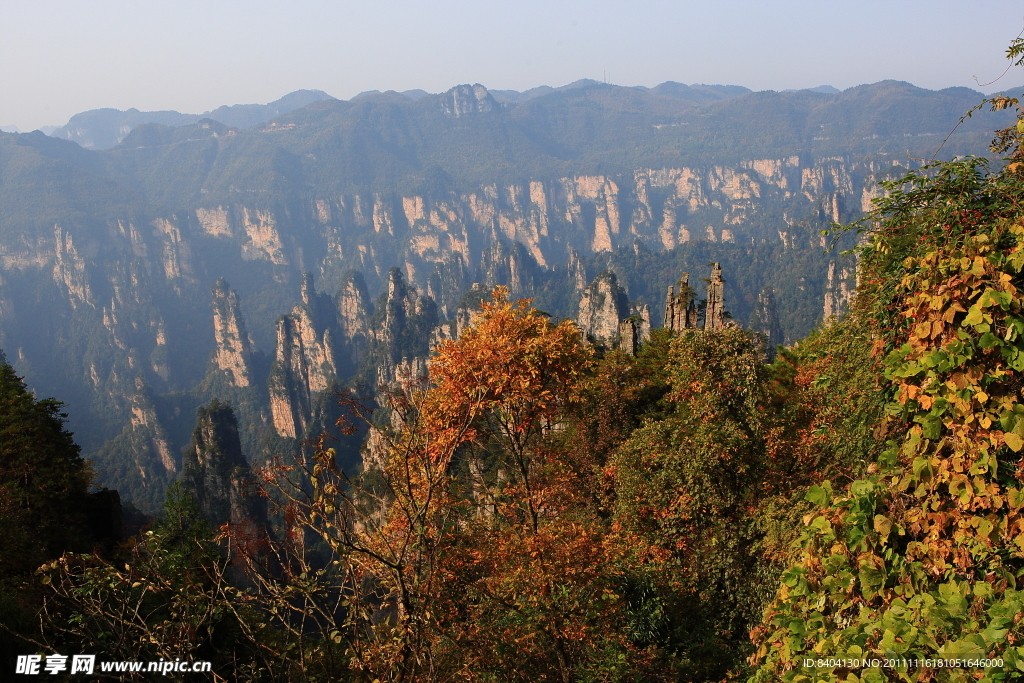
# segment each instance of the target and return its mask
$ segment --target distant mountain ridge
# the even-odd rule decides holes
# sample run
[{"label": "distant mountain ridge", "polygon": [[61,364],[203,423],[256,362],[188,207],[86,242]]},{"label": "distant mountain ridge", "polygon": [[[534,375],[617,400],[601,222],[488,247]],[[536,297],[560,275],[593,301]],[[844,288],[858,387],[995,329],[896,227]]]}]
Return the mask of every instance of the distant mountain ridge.
[{"label": "distant mountain ridge", "polygon": [[[94,109],[76,114],[63,126],[44,126],[40,130],[50,136],[72,141],[87,149],[99,150],[110,149],[118,145],[138,126],[148,124],[178,127],[196,124],[207,118],[232,128],[247,129],[315,103],[336,98],[320,90],[298,90],[267,104],[247,104],[225,105],[201,114],[186,114],[174,110],[156,111],[140,111],[134,108],[123,111],[111,108]],[[695,107],[752,93],[752,89],[736,85],[687,84],[667,81],[650,88],[643,86],[618,86],[584,78],[559,87],[541,85],[524,91],[489,89],[488,93],[495,101],[505,105],[521,104],[551,95],[603,86],[673,98]],[[352,97],[348,102],[385,99],[395,97],[414,102],[437,95],[421,89],[412,89],[399,92],[374,90],[364,91]],[[781,93],[814,93],[838,96],[842,91],[830,85],[820,85],[815,87],[780,90]],[[0,132],[23,133],[16,125],[0,126]]]},{"label": "distant mountain ridge", "polygon": [[781,90],[781,92],[797,92],[804,90],[826,94],[838,94],[842,91],[830,85],[822,85],[810,88],[798,88]]},{"label": "distant mountain ridge", "polygon": [[117,145],[136,127],[142,124],[153,123],[175,127],[193,124],[205,119],[211,119],[230,127],[244,129],[249,128],[313,103],[334,98],[321,90],[297,90],[275,101],[265,104],[249,104],[225,105],[201,114],[186,114],[171,110],[142,112],[134,108],[124,111],[111,108],[104,108],[82,112],[71,117],[67,124],[52,131],[51,136],[72,141],[87,149],[108,149]]},{"label": "distant mountain ridge", "polygon": [[[320,90],[298,90],[267,104],[248,104],[222,105],[216,109],[199,114],[182,113],[175,110],[143,111],[133,108],[126,110],[103,108],[77,113],[64,126],[45,126],[41,130],[48,135],[72,141],[87,149],[102,150],[116,147],[139,125],[150,124],[177,127],[195,124],[206,118],[233,128],[247,129],[316,102],[337,99]],[[751,92],[747,87],[724,85],[682,84],[670,80],[651,88],[636,85],[636,89],[686,100],[701,104]],[[489,90],[495,100],[504,103],[521,103],[550,94],[601,84],[593,79],[580,79],[564,86],[554,87],[543,85],[520,92],[515,90]],[[352,102],[380,96],[388,96],[397,91],[368,90],[351,97]],[[409,100],[416,101],[434,94],[421,89],[412,89],[396,93]],[[0,126],[0,132],[23,133],[16,125]],[[818,91],[831,86],[819,86]]]},{"label": "distant mountain ridge", "polygon": [[[713,101],[752,92],[749,88],[733,85],[716,85],[696,84],[688,85],[672,81],[667,81],[651,88],[643,86],[611,86],[616,88],[625,87],[681,99],[703,102]],[[522,91],[512,90],[488,89],[489,93],[496,101],[506,103],[521,103],[555,93],[601,85],[610,85],[591,79],[579,79],[571,83],[556,87],[542,85]],[[384,91],[374,89],[360,92],[349,100],[353,102],[379,96],[389,96],[396,94],[413,101],[436,94],[420,89],[397,91],[392,90]],[[830,86],[819,86],[808,90],[819,92],[839,93],[840,91]],[[217,118],[211,114],[210,118]]]}]

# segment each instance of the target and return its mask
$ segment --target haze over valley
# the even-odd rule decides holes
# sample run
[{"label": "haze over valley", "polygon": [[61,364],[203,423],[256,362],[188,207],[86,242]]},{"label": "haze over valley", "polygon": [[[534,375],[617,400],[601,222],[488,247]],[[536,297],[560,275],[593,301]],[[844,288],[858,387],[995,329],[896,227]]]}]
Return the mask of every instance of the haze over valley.
[{"label": "haze over valley", "polygon": [[[857,219],[880,193],[876,183],[930,159],[962,114],[983,96],[963,87],[934,92],[891,80],[837,92],[822,88],[781,93],[668,82],[647,90],[583,80],[560,88],[492,92],[481,85],[459,85],[442,94],[371,92],[343,102],[318,91],[298,91],[268,105],[225,106],[204,115],[106,110],[83,112],[52,133],[0,134],[0,346],[35,391],[66,400],[72,428],[102,482],[149,511],[161,504],[164,486],[176,477],[197,407],[215,397],[236,403],[246,455],[289,449],[330,422],[321,406],[335,387],[392,381],[402,364],[421,363],[444,328],[465,316],[467,291],[501,284],[555,316],[577,319],[585,289],[600,272],[610,270],[633,306],[649,310],[649,325],[660,326],[666,288],[686,270],[698,277],[713,260],[725,267],[727,308],[741,325],[766,316],[758,302],[771,292],[778,343],[794,343],[827,317],[843,311],[854,285],[854,262],[828,246],[821,229]],[[985,113],[963,123],[942,147],[943,157],[984,152],[992,130],[1009,119]]]}]

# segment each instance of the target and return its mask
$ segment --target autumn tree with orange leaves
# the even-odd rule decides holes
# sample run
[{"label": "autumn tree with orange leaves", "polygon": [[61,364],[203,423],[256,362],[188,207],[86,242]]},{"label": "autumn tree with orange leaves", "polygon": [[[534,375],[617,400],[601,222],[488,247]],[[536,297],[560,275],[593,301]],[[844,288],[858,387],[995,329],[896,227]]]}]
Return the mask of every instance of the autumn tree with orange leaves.
[{"label": "autumn tree with orange leaves", "polygon": [[452,471],[472,511],[460,530],[460,551],[448,567],[447,579],[456,588],[449,606],[441,648],[461,661],[464,676],[471,680],[536,681],[615,680],[648,664],[647,653],[631,645],[622,628],[622,576],[634,550],[612,533],[592,492],[601,464],[595,454],[572,449],[573,427],[592,384],[592,352],[569,321],[554,326],[525,300],[511,306],[500,287],[475,324],[456,341],[442,345],[431,367],[431,406],[439,424],[469,422],[473,433],[463,443]]},{"label": "autumn tree with orange leaves", "polygon": [[597,464],[566,457],[566,426],[578,408],[593,362],[592,353],[570,321],[554,324],[526,300],[511,302],[500,286],[458,340],[439,344],[429,367],[431,377],[387,394],[388,421],[374,428],[372,463],[360,477],[352,480],[336,468],[334,450],[322,446],[308,465],[311,496],[292,498],[291,518],[296,526],[316,530],[338,556],[347,591],[349,626],[336,637],[346,640],[354,670],[379,681],[477,680],[534,681],[614,680],[645,661],[645,653],[631,647],[615,623],[623,601],[617,590],[630,549],[607,533],[609,526],[595,508],[590,486]]}]

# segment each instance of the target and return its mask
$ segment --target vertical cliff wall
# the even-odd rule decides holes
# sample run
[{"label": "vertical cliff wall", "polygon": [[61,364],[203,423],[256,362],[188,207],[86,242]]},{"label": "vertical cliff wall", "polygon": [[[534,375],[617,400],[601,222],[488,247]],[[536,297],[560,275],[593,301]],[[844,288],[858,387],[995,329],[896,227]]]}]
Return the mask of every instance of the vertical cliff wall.
[{"label": "vertical cliff wall", "polygon": [[[301,198],[265,201],[241,189],[231,197],[178,210],[125,208],[117,203],[108,212],[16,230],[0,244],[0,340],[15,365],[41,393],[58,395],[70,404],[73,430],[110,485],[141,492],[125,497],[140,500],[175,475],[176,453],[187,439],[183,416],[212,397],[230,397],[238,409],[244,443],[256,445],[264,427],[283,437],[300,438],[315,420],[316,406],[335,381],[361,377],[370,385],[419,374],[436,324],[451,320],[450,338],[469,320],[460,299],[473,283],[508,286],[513,296],[532,296],[552,315],[575,317],[598,339],[622,338],[621,322],[639,312],[595,305],[604,294],[595,289],[580,309],[591,276],[604,268],[597,261],[629,249],[638,253],[635,274],[617,284],[632,299],[660,307],[660,295],[638,295],[638,279],[679,273],[671,264],[647,268],[669,249],[688,249],[704,263],[722,258],[708,249],[732,249],[754,264],[766,252],[779,264],[791,253],[796,267],[813,270],[808,253],[820,254],[820,222],[854,218],[876,194],[873,178],[886,169],[879,161],[793,156],[720,165],[641,168],[627,175],[585,174],[529,178],[517,183],[489,183],[457,189],[443,186],[421,191],[326,194],[315,188]],[[780,302],[780,321],[790,321],[785,306],[802,305],[819,318],[845,310],[856,277],[850,262],[829,256]],[[466,109],[473,94],[451,101],[460,118],[490,113]],[[746,318],[761,283],[743,304]],[[319,293],[301,273],[315,273]],[[382,290],[385,296],[375,308],[371,297]]]},{"label": "vertical cliff wall", "polygon": [[236,292],[230,289],[224,279],[220,278],[213,287],[213,317],[215,348],[213,361],[218,370],[222,372],[229,383],[237,387],[247,387],[253,384],[252,355],[251,341],[247,332],[240,308],[239,298]]}]

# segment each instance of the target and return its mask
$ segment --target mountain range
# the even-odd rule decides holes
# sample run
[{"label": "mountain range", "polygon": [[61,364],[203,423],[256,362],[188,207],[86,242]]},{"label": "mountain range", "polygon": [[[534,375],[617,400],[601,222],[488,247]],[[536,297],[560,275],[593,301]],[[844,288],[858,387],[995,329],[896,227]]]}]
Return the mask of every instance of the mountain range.
[{"label": "mountain range", "polygon": [[[1009,114],[984,112],[956,124],[984,95],[963,87],[932,91],[890,80],[833,93],[824,87],[792,92],[752,92],[743,87],[664,84],[648,89],[582,81],[560,88],[538,88],[521,93],[461,84],[442,94],[371,92],[343,102],[318,91],[299,91],[270,104],[223,107],[203,115],[106,110],[81,113],[53,135],[0,133],[0,346],[36,393],[65,400],[76,437],[94,463],[99,479],[147,510],[159,505],[165,485],[178,476],[198,407],[215,398],[230,401],[238,413],[243,449],[251,461],[287,451],[332,422],[331,389],[358,382],[372,388],[422,370],[432,342],[458,332],[484,291],[500,283],[557,317],[577,317],[590,281],[608,271],[628,302],[620,317],[646,308],[650,325],[660,325],[666,290],[687,270],[695,284],[713,261],[723,265],[728,310],[743,325],[771,318],[783,342],[798,341],[826,316],[842,312],[856,275],[852,258],[828,249],[822,229],[858,219],[881,192],[877,184],[937,155],[985,154],[992,131],[1013,121]],[[348,464],[358,465],[358,442],[348,448]]]}]

